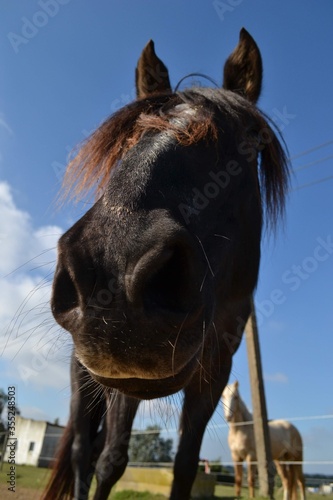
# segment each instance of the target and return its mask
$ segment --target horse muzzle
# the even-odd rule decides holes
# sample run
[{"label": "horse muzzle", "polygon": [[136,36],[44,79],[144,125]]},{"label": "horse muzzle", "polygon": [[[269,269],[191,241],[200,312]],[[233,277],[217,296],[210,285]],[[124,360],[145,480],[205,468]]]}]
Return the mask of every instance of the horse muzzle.
[{"label": "horse muzzle", "polygon": [[[203,343],[203,324],[206,316],[205,297],[203,286],[206,270],[195,241],[189,233],[168,220],[161,232],[161,223],[149,230],[149,238],[141,237],[141,246],[133,244],[131,252],[128,243],[125,253],[117,260],[125,263],[121,267],[115,259],[111,262],[93,250],[94,238],[86,239],[83,246],[82,235],[72,229],[60,239],[58,262],[53,284],[52,311],[57,322],[72,334],[77,353],[81,362],[91,371],[94,377],[107,385],[129,385],[128,380],[154,380],[155,386],[158,379],[179,378],[180,383],[168,384],[172,393],[183,383],[188,371],[192,373],[197,365],[197,355]],[[155,392],[162,391],[160,386]],[[139,389],[140,394],[147,392]]]}]

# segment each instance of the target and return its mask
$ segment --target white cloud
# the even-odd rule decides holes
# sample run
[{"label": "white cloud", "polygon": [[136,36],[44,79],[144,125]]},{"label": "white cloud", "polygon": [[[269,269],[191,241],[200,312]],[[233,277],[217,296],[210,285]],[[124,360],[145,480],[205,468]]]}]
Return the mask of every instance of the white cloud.
[{"label": "white cloud", "polygon": [[20,408],[21,412],[23,409],[23,414],[24,418],[28,418],[36,420],[48,420],[48,414],[44,411],[37,407],[33,406],[26,406],[22,409]]},{"label": "white cloud", "polygon": [[268,322],[267,329],[270,332],[275,332],[279,333],[285,331],[286,329],[287,328],[285,323],[281,321],[274,321],[272,320]]},{"label": "white cloud", "polygon": [[31,264],[31,268],[35,267],[40,264],[43,257],[47,252],[47,261],[56,260],[56,246],[58,238],[62,233],[62,229],[56,226],[47,226],[35,229],[28,213],[18,209],[15,205],[10,187],[7,182],[0,182],[0,211],[1,215],[0,224],[0,275],[8,276],[15,271],[26,263],[28,267],[30,260],[35,261]]},{"label": "white cloud", "polygon": [[1,112],[0,114],[0,128],[1,128],[5,129],[8,134],[13,135],[13,132],[6,120],[3,114]]},{"label": "white cloud", "polygon": [[51,281],[56,259],[56,243],[63,230],[56,226],[34,227],[30,215],[16,207],[10,187],[7,182],[0,182],[0,274],[1,278],[0,293],[0,361],[3,375],[13,382],[21,383],[25,387],[31,384],[36,388],[48,387],[60,389],[67,385],[69,377],[68,360],[70,352],[70,335],[59,328],[52,317],[49,305],[51,290]]},{"label": "white cloud", "polygon": [[265,374],[264,377],[266,381],[278,383],[282,383],[284,384],[289,382],[288,376],[286,374],[279,372],[275,372],[277,373],[269,374]]}]

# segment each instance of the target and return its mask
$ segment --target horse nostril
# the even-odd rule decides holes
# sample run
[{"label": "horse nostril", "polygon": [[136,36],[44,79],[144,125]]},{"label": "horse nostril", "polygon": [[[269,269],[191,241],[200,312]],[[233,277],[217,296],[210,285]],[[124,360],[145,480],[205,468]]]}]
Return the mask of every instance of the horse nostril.
[{"label": "horse nostril", "polygon": [[58,265],[53,284],[53,290],[51,302],[52,311],[55,317],[56,317],[73,309],[79,305],[79,299],[77,291],[74,283],[66,267],[60,266]]},{"label": "horse nostril", "polygon": [[162,247],[157,245],[142,256],[136,264],[132,273],[127,276],[126,283],[126,291],[129,301],[136,307],[143,309],[146,314],[154,314],[158,312],[164,311],[176,313],[187,313],[198,304],[199,287],[197,281],[194,263],[195,261],[192,248],[187,242],[175,241]]},{"label": "horse nostril", "polygon": [[168,258],[151,275],[147,277],[146,283],[143,290],[143,304],[147,312],[158,308],[182,312],[188,308],[189,282],[189,267],[187,257],[182,249],[175,247],[172,251],[170,250]]}]

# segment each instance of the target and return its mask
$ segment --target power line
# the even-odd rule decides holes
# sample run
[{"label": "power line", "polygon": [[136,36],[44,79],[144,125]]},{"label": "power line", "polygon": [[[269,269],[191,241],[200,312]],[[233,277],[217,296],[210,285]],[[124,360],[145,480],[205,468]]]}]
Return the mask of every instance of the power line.
[{"label": "power line", "polygon": [[[305,150],[298,154],[288,158],[289,161],[292,161],[303,156],[305,156],[315,151],[317,151],[332,144],[333,144],[333,139],[323,143],[306,150]],[[320,163],[324,162],[333,158],[333,155],[329,155],[329,156],[316,160],[312,162],[293,169],[292,170],[294,173],[316,165]],[[317,180],[311,182],[297,187],[291,190],[291,192],[297,191],[305,188],[331,180],[333,176],[330,176]]]},{"label": "power line", "polygon": [[[310,460],[302,461],[279,461],[280,464],[292,464],[299,465],[297,464],[310,465],[329,465],[333,464],[333,460],[318,460],[308,461]],[[137,467],[144,465],[150,467],[173,467],[173,462],[129,462],[128,465]],[[235,464],[244,465],[244,462],[240,462],[226,461],[223,460],[222,465],[227,466],[231,466]],[[221,465],[221,463],[214,460],[209,461],[210,465]],[[257,465],[258,461],[251,461],[251,464]],[[49,460],[48,456],[44,458]]]},{"label": "power line", "polygon": [[304,184],[295,188],[290,191],[293,192],[303,189],[307,187],[311,187],[311,186],[325,182],[329,180],[333,179],[333,175],[321,179],[310,182],[311,183]]},{"label": "power line", "polygon": [[329,155],[329,156],[316,160],[312,162],[296,168],[292,170],[294,171],[292,172],[297,172],[316,165],[317,164],[321,163],[333,158],[333,155]]},{"label": "power line", "polygon": [[[306,184],[301,185],[292,189],[291,192],[299,191],[300,190],[315,185],[320,184],[333,179],[333,176],[328,176],[321,179],[315,180]],[[321,158],[309,163],[293,169],[294,173],[314,166],[320,163],[322,163],[333,158],[333,155],[331,155]],[[333,140],[327,142],[314,147],[299,154],[295,156],[290,158],[290,160],[303,156],[312,152],[318,150],[331,144],[333,144]]]},{"label": "power line", "polygon": [[[279,418],[278,420],[294,421],[305,421],[312,420],[329,419],[333,419],[333,414],[326,414],[328,415],[304,416],[283,418]],[[228,427],[231,425],[229,424],[225,422],[226,423],[218,424],[211,424],[206,428],[210,430]],[[232,425],[235,426],[253,425],[253,420],[249,421],[239,422],[233,422]],[[273,419],[268,419],[270,421]]]},{"label": "power line", "polygon": [[[159,434],[164,432],[170,434],[179,432],[179,429],[175,428],[167,428],[163,429],[159,428],[159,429],[146,430],[142,430],[132,429],[132,435],[155,434]],[[333,419],[333,414],[327,414],[325,415],[303,416],[283,418],[282,420],[291,421],[305,421],[314,420]],[[210,424],[207,426],[207,430],[210,431],[223,428],[229,428],[230,424],[226,422],[220,424]],[[247,421],[243,422],[232,423],[235,426],[252,425],[254,421]],[[281,418],[278,419],[281,420]]]},{"label": "power line", "polygon": [[[292,465],[292,464],[297,465],[301,464],[304,465],[329,465],[333,464],[333,460],[326,460],[306,461],[287,461],[279,460],[277,461],[281,464]],[[235,462],[223,461],[223,465],[228,466],[237,465],[244,465],[244,462]],[[253,465],[257,465],[259,463],[256,461],[251,461],[252,466]],[[213,461],[209,463],[212,465],[215,463]],[[134,464],[136,462],[134,462],[130,464]]]},{"label": "power line", "polygon": [[289,158],[290,161],[292,161],[298,158],[306,155],[325,147],[329,145],[333,144],[333,139],[331,140],[326,142],[304,151],[294,156]]}]

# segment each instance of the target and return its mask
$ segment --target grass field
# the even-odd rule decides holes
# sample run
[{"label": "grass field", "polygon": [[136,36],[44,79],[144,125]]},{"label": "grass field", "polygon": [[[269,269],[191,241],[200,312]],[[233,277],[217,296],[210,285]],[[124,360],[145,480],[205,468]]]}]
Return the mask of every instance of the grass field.
[{"label": "grass field", "polygon": [[[31,466],[16,466],[16,486],[15,493],[8,491],[8,487],[7,483],[9,468],[7,464],[4,464],[3,469],[0,473],[0,496],[1,500],[39,500],[42,491],[47,482],[50,472],[46,469],[39,468]],[[121,491],[110,495],[109,500],[166,500],[166,496],[153,494],[146,492]],[[215,489],[215,498],[210,500],[223,498],[226,500],[234,500],[234,488],[230,486],[223,486],[217,485]],[[333,495],[325,495],[313,494],[307,493],[308,500],[333,500]],[[281,500],[283,495],[281,490],[277,490],[275,493],[276,500]],[[247,498],[247,491],[245,488],[243,491],[244,498]],[[259,496],[256,500],[260,500]]]}]

